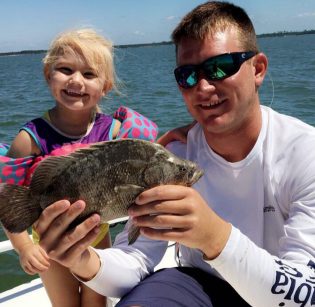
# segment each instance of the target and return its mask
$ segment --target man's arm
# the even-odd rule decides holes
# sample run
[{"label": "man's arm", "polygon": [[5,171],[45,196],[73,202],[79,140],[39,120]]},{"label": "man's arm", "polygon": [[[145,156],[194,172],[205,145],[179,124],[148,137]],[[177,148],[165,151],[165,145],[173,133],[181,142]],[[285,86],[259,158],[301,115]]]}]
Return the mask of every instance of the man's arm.
[{"label": "man's arm", "polygon": [[219,256],[215,259],[207,262],[221,274],[232,286],[250,305],[259,307],[272,306],[312,306],[315,302],[315,278],[314,263],[310,258],[307,262],[306,256],[304,263],[298,263],[292,260],[281,259],[272,255],[257,246],[238,230],[233,228],[228,242],[225,248]]},{"label": "man's arm", "polygon": [[98,226],[100,222],[100,217],[96,214],[92,215],[79,225],[73,231],[67,231],[68,227],[75,218],[84,210],[85,204],[83,201],[78,201],[71,205],[68,201],[64,200],[55,203],[49,206],[44,210],[39,219],[34,225],[41,238],[40,243],[50,258],[64,266],[69,268],[74,275],[92,289],[101,294],[108,296],[120,297],[129,291],[157,265],[165,253],[167,246],[167,242],[159,241],[153,241],[140,236],[132,246],[128,246],[128,230],[126,229],[117,236],[113,248],[108,248],[104,250],[99,250],[89,247],[96,237],[98,232]]}]

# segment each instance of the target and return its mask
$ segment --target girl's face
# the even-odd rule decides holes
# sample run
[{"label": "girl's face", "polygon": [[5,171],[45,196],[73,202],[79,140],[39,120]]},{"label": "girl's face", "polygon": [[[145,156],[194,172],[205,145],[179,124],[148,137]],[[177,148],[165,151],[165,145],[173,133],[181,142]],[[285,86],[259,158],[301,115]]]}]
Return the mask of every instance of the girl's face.
[{"label": "girl's face", "polygon": [[66,54],[59,57],[51,69],[47,77],[47,81],[52,94],[56,101],[56,103],[69,110],[85,110],[94,108],[106,93],[105,79],[104,74],[98,75],[86,62],[83,58],[74,54]]}]

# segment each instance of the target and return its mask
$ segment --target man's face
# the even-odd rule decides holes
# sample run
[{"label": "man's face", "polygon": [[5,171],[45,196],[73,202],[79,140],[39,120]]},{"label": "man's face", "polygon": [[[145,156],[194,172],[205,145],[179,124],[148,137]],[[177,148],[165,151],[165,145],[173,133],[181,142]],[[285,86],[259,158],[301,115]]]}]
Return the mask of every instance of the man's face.
[{"label": "man's face", "polygon": [[[201,125],[206,134],[222,134],[222,136],[226,133],[230,134],[240,130],[243,127],[248,127],[249,122],[253,122],[257,119],[259,106],[259,102],[255,80],[255,74],[254,57],[244,62],[235,74],[225,79],[213,81],[206,79],[204,74],[200,71],[198,82],[194,87],[187,89],[179,87],[190,113]],[[242,48],[239,43],[238,35],[235,29],[231,28],[223,32],[219,32],[203,41],[186,38],[181,40],[177,50],[177,65],[200,64],[210,57],[232,52],[249,51]]]}]

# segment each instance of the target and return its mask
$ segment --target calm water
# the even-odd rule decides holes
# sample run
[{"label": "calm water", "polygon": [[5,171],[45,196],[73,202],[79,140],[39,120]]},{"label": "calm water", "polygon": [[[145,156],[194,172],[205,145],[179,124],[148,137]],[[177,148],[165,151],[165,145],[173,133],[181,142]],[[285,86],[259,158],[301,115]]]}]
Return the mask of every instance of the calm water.
[{"label": "calm water", "polygon": [[[160,134],[173,127],[187,123],[190,119],[180,95],[173,77],[173,69],[175,65],[174,45],[163,45],[161,46],[152,46],[116,49],[116,60],[117,74],[121,81],[120,89],[121,95],[112,94],[101,103],[105,112],[111,113],[121,105],[126,105],[149,117],[159,125]],[[315,35],[263,38],[259,40],[260,49],[265,52],[269,59],[269,73],[260,91],[261,95],[261,102],[266,105],[271,105],[274,109],[286,114],[297,117],[312,125],[315,125],[315,97],[314,93],[315,83]],[[42,66],[41,61],[43,54],[18,56],[0,57],[0,142],[10,143],[23,123],[41,114],[46,110],[54,105],[42,74]],[[19,268],[18,258],[14,252],[0,254],[0,292],[31,278]],[[5,239],[4,234],[0,231],[0,239]]]}]

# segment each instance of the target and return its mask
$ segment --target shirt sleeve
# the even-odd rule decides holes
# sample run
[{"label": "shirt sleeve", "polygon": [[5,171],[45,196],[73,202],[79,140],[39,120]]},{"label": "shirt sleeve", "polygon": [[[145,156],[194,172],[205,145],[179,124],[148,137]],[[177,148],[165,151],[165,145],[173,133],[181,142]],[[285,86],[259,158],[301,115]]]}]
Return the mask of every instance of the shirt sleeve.
[{"label": "shirt sleeve", "polygon": [[141,236],[132,245],[128,245],[128,229],[130,220],[123,231],[117,235],[115,242],[112,248],[108,248],[104,250],[94,249],[99,256],[101,264],[100,269],[94,278],[87,282],[81,281],[95,291],[105,296],[120,297],[127,293],[135,286],[146,276],[151,272],[153,272],[154,268],[160,261],[165,253],[168,245],[168,241],[163,241],[151,240]]},{"label": "shirt sleeve", "polygon": [[315,302],[315,279],[314,268],[315,264],[310,259],[309,263],[299,263],[292,261],[279,258],[271,255],[267,251],[256,246],[248,237],[244,235],[236,228],[232,226],[232,231],[228,241],[223,251],[215,260],[205,261],[218,271],[221,275],[250,305],[259,307],[272,306],[312,306]]}]

